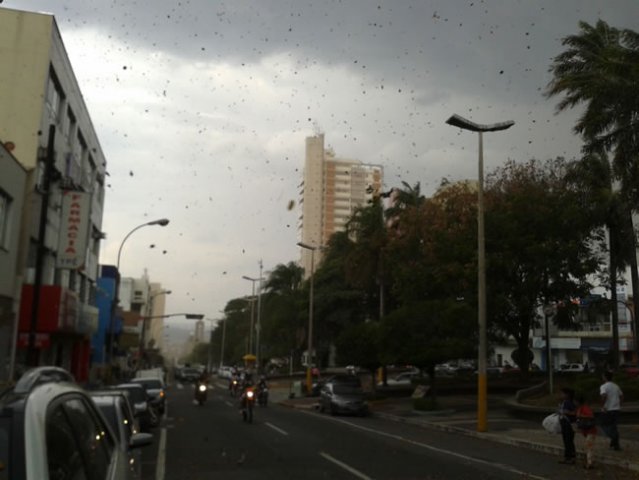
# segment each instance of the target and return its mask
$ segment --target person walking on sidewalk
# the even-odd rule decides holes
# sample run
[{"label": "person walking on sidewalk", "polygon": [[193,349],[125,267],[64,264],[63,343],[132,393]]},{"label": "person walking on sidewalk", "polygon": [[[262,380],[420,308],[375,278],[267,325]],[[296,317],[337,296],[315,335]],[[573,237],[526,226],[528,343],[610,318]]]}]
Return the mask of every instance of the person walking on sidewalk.
[{"label": "person walking on sidewalk", "polygon": [[597,429],[593,410],[589,406],[584,396],[580,395],[576,400],[577,409],[576,412],[576,424],[579,431],[581,432],[585,439],[586,462],[584,468],[589,469],[594,468],[593,461],[593,451],[597,433]]},{"label": "person walking on sidewalk", "polygon": [[560,463],[567,464],[575,464],[576,452],[574,440],[575,434],[573,427],[573,424],[576,420],[576,412],[577,408],[574,402],[574,390],[567,388],[562,388],[562,402],[559,408],[560,422],[562,438],[564,446],[564,459],[560,461]]},{"label": "person walking on sidewalk", "polygon": [[621,404],[623,400],[623,393],[618,385],[612,381],[613,377],[612,372],[606,371],[603,375],[603,383],[600,388],[600,393],[602,401],[602,429],[606,435],[610,438],[610,448],[616,451],[620,451],[619,434],[617,425],[619,412],[621,408]]}]

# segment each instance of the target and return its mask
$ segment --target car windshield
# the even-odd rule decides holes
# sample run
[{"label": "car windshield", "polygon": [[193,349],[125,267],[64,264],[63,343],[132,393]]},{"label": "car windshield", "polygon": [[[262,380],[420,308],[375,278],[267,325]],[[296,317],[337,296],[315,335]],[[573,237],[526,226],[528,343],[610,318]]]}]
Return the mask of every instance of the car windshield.
[{"label": "car windshield", "polygon": [[[25,400],[25,425],[47,423],[45,402],[37,389],[63,377],[95,393],[127,382],[145,390],[131,393],[137,428],[155,436],[151,447],[137,450],[150,439],[144,435],[132,442],[144,478],[235,478],[261,474],[265,478],[579,478],[549,456],[553,450],[569,464],[639,469],[639,433],[624,423],[639,406],[639,60],[639,0],[0,0],[0,357],[0,386],[19,385],[7,398],[0,396],[0,416],[10,401]],[[546,438],[538,423],[555,409],[562,391],[593,401],[599,428],[587,430],[560,421],[564,434]],[[36,472],[44,478],[83,477],[81,471]],[[599,393],[608,370],[619,389],[607,384],[604,406]],[[94,458],[84,450],[77,455],[91,471]],[[74,439],[66,430],[62,404],[59,435]],[[15,433],[12,446],[29,442]],[[246,385],[256,388],[247,402]]]},{"label": "car windshield", "polygon": [[134,404],[146,402],[147,399],[144,387],[140,386],[130,386],[128,387],[116,387],[116,389],[121,389],[127,392],[131,403]]},{"label": "car windshield", "polygon": [[333,392],[337,395],[358,395],[363,394],[362,389],[356,386],[350,385],[341,384],[337,384],[333,386]]},{"label": "car windshield", "polygon": [[115,404],[113,400],[107,397],[102,399],[96,399],[96,404],[107,421],[116,436],[119,438],[120,432]]}]

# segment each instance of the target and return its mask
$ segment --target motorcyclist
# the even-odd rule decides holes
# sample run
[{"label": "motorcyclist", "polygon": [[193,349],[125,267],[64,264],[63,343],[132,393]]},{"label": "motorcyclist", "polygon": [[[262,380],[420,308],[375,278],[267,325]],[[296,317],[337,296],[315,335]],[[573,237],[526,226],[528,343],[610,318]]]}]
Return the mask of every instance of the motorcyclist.
[{"label": "motorcyclist", "polygon": [[229,380],[229,390],[231,394],[231,395],[235,395],[235,393],[239,390],[240,384],[240,380],[238,375],[236,371],[234,371],[231,376]]},{"label": "motorcyclist", "polygon": [[260,402],[260,405],[266,405],[267,401],[268,390],[268,386],[265,375],[261,375],[257,385],[257,392],[258,398]]}]

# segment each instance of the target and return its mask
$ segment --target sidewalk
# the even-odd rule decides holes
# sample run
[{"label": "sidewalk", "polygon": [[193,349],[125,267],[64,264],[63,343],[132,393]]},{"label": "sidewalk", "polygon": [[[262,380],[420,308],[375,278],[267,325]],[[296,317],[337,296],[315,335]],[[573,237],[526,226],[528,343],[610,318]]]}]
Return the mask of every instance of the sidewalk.
[{"label": "sidewalk", "polygon": [[[474,398],[466,396],[449,396],[439,399],[443,410],[435,412],[420,412],[413,410],[410,398],[392,399],[371,402],[371,411],[374,416],[391,421],[409,424],[423,428],[465,435],[504,444],[541,451],[561,457],[563,453],[563,446],[561,436],[547,433],[541,426],[542,415],[538,422],[518,419],[509,415],[504,403],[505,397],[492,398],[489,403],[488,432],[480,433],[476,431],[476,404]],[[619,428],[623,452],[611,451],[608,447],[608,439],[600,431],[595,444],[595,463],[616,466],[639,472],[639,424],[621,424]],[[304,409],[313,409],[317,403],[317,398],[284,399],[280,404],[290,407]],[[583,457],[584,447],[583,435],[576,432],[575,441],[579,458]]]}]

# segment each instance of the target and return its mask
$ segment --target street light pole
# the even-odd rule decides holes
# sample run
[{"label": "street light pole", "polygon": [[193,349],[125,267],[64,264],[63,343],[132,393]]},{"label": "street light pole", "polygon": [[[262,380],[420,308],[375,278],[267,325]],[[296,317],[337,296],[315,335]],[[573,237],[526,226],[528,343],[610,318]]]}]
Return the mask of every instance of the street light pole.
[{"label": "street light pole", "polygon": [[252,294],[250,302],[251,302],[250,324],[249,341],[249,349],[248,353],[253,354],[253,338],[254,324],[255,304],[254,306],[255,298],[255,283],[261,279],[261,274],[259,279],[254,278],[247,276],[241,277],[244,279],[252,282]]},{"label": "street light pole", "polygon": [[486,275],[485,252],[484,203],[483,133],[505,130],[514,125],[514,121],[509,121],[488,125],[477,124],[460,116],[455,114],[445,122],[449,125],[479,133],[478,178],[478,274],[478,313],[479,335],[478,358],[478,387],[477,410],[477,431],[482,432],[487,431],[487,330],[486,305]]},{"label": "street light pole", "polygon": [[170,290],[163,290],[149,296],[149,302],[147,308],[148,316],[142,318],[142,326],[140,339],[139,346],[139,365],[141,364],[143,357],[145,349],[146,341],[145,343],[146,331],[146,319],[151,319],[153,314],[153,301],[157,296],[164,295],[168,295],[173,292]]},{"label": "street light pole", "polygon": [[124,238],[119,246],[116,267],[117,274],[115,284],[114,298],[111,306],[110,331],[109,340],[110,338],[109,355],[109,362],[113,364],[114,336],[115,320],[117,308],[119,301],[119,290],[121,278],[120,269],[120,263],[122,250],[125,243],[130,236],[136,231],[146,226],[153,226],[158,225],[164,227],[169,224],[169,219],[164,218],[144,223],[131,230]]},{"label": "street light pole", "polygon": [[224,358],[225,342],[226,322],[226,316],[222,321],[222,339],[221,344],[220,365],[220,369],[224,364],[223,362]]},{"label": "street light pole", "polygon": [[310,250],[311,254],[311,270],[309,278],[310,287],[309,300],[309,311],[308,316],[309,320],[308,329],[308,349],[307,362],[306,383],[307,391],[310,395],[312,388],[312,384],[313,334],[313,315],[314,307],[313,309],[314,295],[314,254],[317,247],[306,244],[302,242],[298,242],[297,245],[303,249]]},{"label": "street light pole", "polygon": [[260,349],[261,315],[261,306],[262,286],[263,276],[262,278],[263,268],[263,264],[260,258],[259,265],[259,281],[258,288],[257,311],[256,338],[256,349],[255,353],[256,359],[256,372],[259,373],[261,369],[260,367],[261,355]]}]

